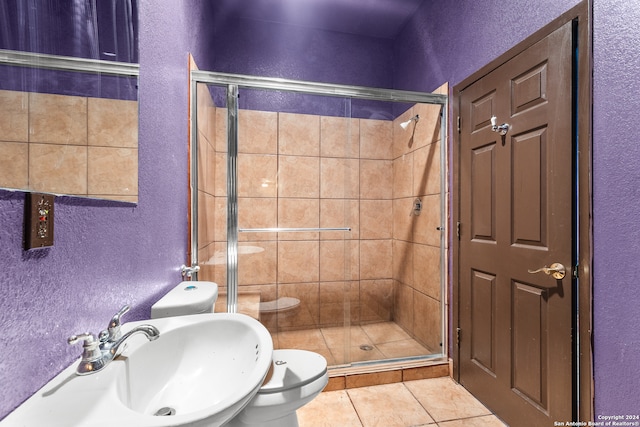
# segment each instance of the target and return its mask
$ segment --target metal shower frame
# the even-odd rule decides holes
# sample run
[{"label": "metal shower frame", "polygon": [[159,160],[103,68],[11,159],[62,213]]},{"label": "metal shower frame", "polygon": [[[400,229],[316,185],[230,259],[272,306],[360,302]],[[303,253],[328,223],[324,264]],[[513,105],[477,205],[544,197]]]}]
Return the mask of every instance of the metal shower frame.
[{"label": "metal shower frame", "polygon": [[[191,191],[191,267],[195,268],[192,280],[197,280],[198,252],[198,223],[197,219],[198,205],[197,190],[198,186],[197,131],[197,84],[202,83],[226,87],[227,99],[227,294],[227,310],[231,313],[237,312],[238,304],[238,195],[237,191],[238,121],[238,92],[240,88],[283,91],[306,94],[378,101],[433,104],[440,105],[440,168],[441,172],[440,195],[440,226],[441,296],[441,318],[442,355],[446,355],[448,347],[447,322],[445,307],[448,305],[446,288],[447,278],[445,273],[447,264],[446,251],[447,226],[446,209],[446,157],[448,95],[324,83],[213,72],[193,69],[190,73],[191,125],[190,139],[191,165],[190,181]],[[268,231],[311,231],[308,229],[268,229]]]}]

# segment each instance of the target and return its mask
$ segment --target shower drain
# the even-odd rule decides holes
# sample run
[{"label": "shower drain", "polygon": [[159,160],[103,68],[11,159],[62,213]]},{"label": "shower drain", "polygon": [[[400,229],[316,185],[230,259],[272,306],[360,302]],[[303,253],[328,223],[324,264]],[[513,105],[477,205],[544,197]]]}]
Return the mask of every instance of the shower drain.
[{"label": "shower drain", "polygon": [[359,348],[364,351],[371,351],[373,350],[373,346],[365,344],[364,344],[359,347]]},{"label": "shower drain", "polygon": [[175,415],[176,412],[174,408],[168,407],[163,407],[159,409],[154,413],[154,416],[170,416]]}]

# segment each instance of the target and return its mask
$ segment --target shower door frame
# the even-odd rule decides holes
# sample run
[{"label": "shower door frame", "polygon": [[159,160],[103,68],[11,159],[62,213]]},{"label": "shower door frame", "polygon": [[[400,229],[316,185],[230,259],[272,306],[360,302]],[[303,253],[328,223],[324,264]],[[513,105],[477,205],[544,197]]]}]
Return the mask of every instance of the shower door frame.
[{"label": "shower door frame", "polygon": [[[227,312],[237,313],[239,288],[238,281],[238,187],[237,167],[238,145],[238,89],[252,89],[281,91],[304,94],[387,102],[416,103],[440,105],[440,226],[440,282],[442,299],[441,304],[441,326],[442,352],[438,356],[446,356],[448,352],[448,321],[445,308],[448,306],[447,277],[445,273],[447,264],[446,242],[449,230],[446,214],[446,172],[448,96],[439,94],[335,84],[322,83],[195,70],[190,70],[190,190],[190,229],[191,233],[190,250],[191,280],[197,280],[198,252],[198,195],[198,158],[197,87],[199,83],[208,84],[226,88],[227,112],[227,295]],[[268,231],[292,231],[273,228]]]}]

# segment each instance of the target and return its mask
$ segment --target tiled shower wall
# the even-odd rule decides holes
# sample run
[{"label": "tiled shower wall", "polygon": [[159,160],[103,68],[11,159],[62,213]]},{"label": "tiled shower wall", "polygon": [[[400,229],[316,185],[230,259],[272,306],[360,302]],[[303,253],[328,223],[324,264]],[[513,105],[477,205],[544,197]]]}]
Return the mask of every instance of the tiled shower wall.
[{"label": "tiled shower wall", "polygon": [[133,101],[0,90],[0,187],[137,202],[138,192],[138,102]]},{"label": "tiled shower wall", "polygon": [[[284,297],[298,298],[302,303],[297,310],[276,316],[262,313],[261,320],[271,331],[344,325],[346,311],[352,324],[394,320],[430,349],[439,353],[441,336],[440,253],[440,146],[439,105],[416,105],[394,121],[346,118],[243,110],[239,112],[238,199],[240,228],[283,228],[351,227],[351,232],[239,233],[239,293],[257,293],[262,303]],[[198,96],[199,178],[199,279],[226,284],[226,109],[215,107],[202,84]],[[403,130],[398,124],[415,114],[420,114],[420,122]],[[419,216],[410,215],[415,197],[422,198],[423,210]]]}]

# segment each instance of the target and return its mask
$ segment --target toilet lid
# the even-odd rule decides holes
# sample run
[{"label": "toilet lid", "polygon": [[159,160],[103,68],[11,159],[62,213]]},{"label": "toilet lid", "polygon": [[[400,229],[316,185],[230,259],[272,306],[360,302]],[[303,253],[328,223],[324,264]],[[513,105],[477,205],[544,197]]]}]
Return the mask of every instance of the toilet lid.
[{"label": "toilet lid", "polygon": [[286,349],[286,350],[273,350],[273,371],[272,376],[267,383],[263,384],[258,393],[274,393],[305,385],[319,378],[325,374],[327,370],[327,363],[324,357],[316,353],[303,350]]}]

